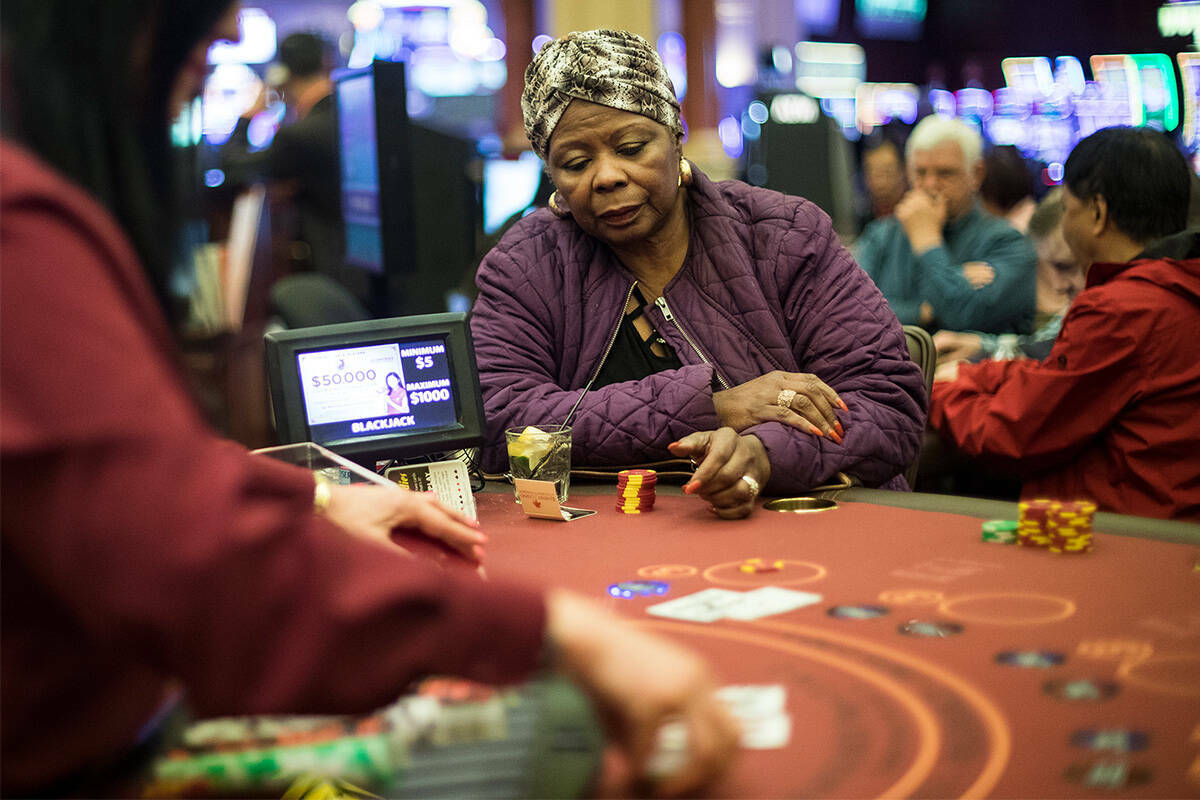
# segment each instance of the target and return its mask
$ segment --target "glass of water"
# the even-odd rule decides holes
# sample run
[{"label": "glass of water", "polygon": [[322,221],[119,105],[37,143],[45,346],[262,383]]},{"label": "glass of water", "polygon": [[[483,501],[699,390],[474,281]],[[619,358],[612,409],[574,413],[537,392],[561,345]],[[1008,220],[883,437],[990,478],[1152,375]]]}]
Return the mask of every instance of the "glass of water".
[{"label": "glass of water", "polygon": [[550,481],[554,482],[559,503],[565,502],[568,498],[571,458],[571,426],[548,424],[544,425],[519,427],[506,430],[506,441],[510,467],[509,476],[514,479],[521,478]]}]

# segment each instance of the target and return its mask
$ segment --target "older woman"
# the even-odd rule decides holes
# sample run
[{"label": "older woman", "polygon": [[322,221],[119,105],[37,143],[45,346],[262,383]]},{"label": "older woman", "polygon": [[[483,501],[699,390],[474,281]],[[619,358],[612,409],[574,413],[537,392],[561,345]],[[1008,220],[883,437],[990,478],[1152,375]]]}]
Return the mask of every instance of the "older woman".
[{"label": "older woman", "polygon": [[492,444],[484,454],[487,467],[503,467],[502,430],[512,426],[571,420],[577,464],[616,465],[681,456],[700,463],[684,491],[699,494],[723,517],[748,515],[760,489],[782,494],[825,483],[842,471],[869,486],[906,487],[899,474],[917,453],[926,403],[921,375],[909,358],[900,326],[880,294],[838,241],[825,214],[808,201],[735,182],[713,183],[681,157],[679,104],[659,56],[645,40],[628,32],[599,30],[568,35],[543,47],[528,68],[522,101],[526,132],[556,186],[550,209],[534,213],[515,226],[484,260],[476,277],[480,292],[472,320]]}]

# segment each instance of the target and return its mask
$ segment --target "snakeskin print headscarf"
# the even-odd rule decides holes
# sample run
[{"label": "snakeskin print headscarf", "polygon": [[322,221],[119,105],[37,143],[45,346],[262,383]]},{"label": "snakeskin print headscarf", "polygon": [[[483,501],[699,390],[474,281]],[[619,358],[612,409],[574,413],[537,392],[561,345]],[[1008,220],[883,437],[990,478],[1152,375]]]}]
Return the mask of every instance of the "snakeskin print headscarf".
[{"label": "snakeskin print headscarf", "polygon": [[546,44],[535,56],[525,72],[525,84],[521,100],[525,131],[537,155],[546,161],[551,136],[567,106],[576,98],[645,116],[662,124],[677,135],[681,135],[680,107],[664,65],[656,50],[642,37],[626,31],[600,29],[583,32],[575,32]]}]

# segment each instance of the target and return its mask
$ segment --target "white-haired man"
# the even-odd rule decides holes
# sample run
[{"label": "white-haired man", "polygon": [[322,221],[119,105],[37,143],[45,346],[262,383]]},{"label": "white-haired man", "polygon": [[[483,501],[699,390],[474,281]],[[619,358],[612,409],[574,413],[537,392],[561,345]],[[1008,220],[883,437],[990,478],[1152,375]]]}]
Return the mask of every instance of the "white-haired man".
[{"label": "white-haired man", "polygon": [[981,136],[973,128],[959,121],[934,115],[919,122],[905,146],[910,189],[898,204],[893,217],[878,220],[867,226],[856,244],[856,259],[877,285],[903,324],[920,324],[928,328],[970,329],[987,333],[1028,333],[1034,316],[1036,254],[1026,238],[1004,221],[985,213],[978,204],[978,192],[984,176]]}]

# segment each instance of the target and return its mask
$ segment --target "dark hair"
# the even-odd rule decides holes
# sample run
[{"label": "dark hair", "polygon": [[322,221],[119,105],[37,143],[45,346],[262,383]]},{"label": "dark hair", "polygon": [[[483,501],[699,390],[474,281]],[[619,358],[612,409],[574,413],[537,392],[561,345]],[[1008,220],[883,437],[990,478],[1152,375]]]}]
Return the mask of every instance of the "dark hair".
[{"label": "dark hair", "polygon": [[877,149],[888,146],[895,148],[899,162],[903,165],[905,156],[905,144],[912,127],[898,120],[893,119],[883,125],[875,127],[870,134],[861,137],[859,144],[859,150],[862,156]]},{"label": "dark hair", "polygon": [[1145,243],[1183,230],[1186,226],[1190,185],[1190,172],[1185,158],[1164,134],[1152,129],[1117,126],[1099,130],[1078,143],[1065,164],[1064,183],[1072,195],[1084,201],[1098,195],[1105,199],[1109,216],[1117,229],[1138,243]]},{"label": "dark hair", "polygon": [[903,166],[904,158],[904,154],[901,146],[891,139],[884,138],[866,147],[863,152],[864,161],[866,156],[874,153],[878,151],[890,150],[895,154],[897,162]]},{"label": "dark hair", "polygon": [[[103,2],[68,0],[4,0],[0,7],[4,65],[4,131],[90,193],[114,215],[132,241],[165,309],[170,310],[167,285],[174,245],[169,140],[169,100],[174,80],[189,54],[231,4],[231,0],[107,0]],[[145,53],[136,63],[134,53]]]},{"label": "dark hair", "polygon": [[1020,201],[1034,192],[1034,177],[1025,160],[1014,145],[1001,145],[993,147],[984,157],[985,173],[980,189],[980,196],[998,208],[1006,212],[1013,208]]},{"label": "dark hair", "polygon": [[279,60],[288,70],[290,76],[303,78],[325,73],[328,68],[328,46],[323,38],[311,33],[296,33],[288,36],[280,43],[278,51]]}]

